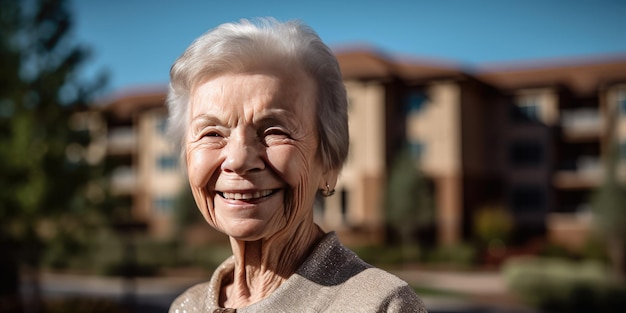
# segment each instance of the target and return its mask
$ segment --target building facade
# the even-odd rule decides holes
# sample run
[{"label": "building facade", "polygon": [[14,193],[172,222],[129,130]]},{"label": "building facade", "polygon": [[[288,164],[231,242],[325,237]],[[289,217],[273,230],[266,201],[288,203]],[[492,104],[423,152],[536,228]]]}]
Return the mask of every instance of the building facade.
[{"label": "building facade", "polygon": [[[469,239],[474,233],[475,213],[485,207],[496,206],[508,211],[514,219],[517,231],[524,237],[547,236],[553,240],[572,245],[581,245],[589,228],[589,196],[604,178],[603,165],[612,142],[616,142],[620,176],[626,174],[626,59],[587,60],[578,62],[493,68],[468,71],[457,65],[402,59],[394,59],[370,50],[337,51],[349,99],[350,154],[338,182],[336,195],[316,202],[316,221],[326,230],[336,230],[345,242],[383,243],[385,233],[385,213],[384,200],[389,172],[396,154],[404,147],[408,147],[416,162],[431,183],[436,215],[435,222],[438,241],[446,245]],[[128,198],[127,204],[135,217],[146,222],[153,236],[167,238],[173,234],[173,218],[176,199],[187,182],[177,160],[179,151],[173,151],[164,134],[166,119],[165,94],[164,90],[141,90],[113,97],[102,104],[101,109],[108,126],[108,155],[119,163],[110,181],[118,196]]]},{"label": "building facade", "polygon": [[166,94],[165,89],[148,89],[115,96],[96,106],[107,126],[107,161],[112,168],[110,188],[112,196],[118,199],[116,211],[123,215],[126,211],[130,217],[120,217],[120,219],[129,219],[146,224],[148,233],[157,238],[169,238],[175,230],[175,214],[174,209],[184,186],[184,178],[178,162],[179,152],[173,150],[166,135],[167,110],[164,105]]}]

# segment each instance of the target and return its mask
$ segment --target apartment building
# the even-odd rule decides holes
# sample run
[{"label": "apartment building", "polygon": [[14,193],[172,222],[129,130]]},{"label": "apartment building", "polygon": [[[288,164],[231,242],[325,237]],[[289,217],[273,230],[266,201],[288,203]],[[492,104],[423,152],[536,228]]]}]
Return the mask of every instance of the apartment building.
[{"label": "apartment building", "polygon": [[158,238],[167,238],[174,232],[174,207],[184,184],[184,177],[178,162],[179,151],[174,151],[166,136],[167,109],[164,105],[166,94],[166,88],[154,88],[138,90],[113,96],[97,107],[107,124],[107,146],[108,162],[113,167],[111,179],[111,194],[118,199],[118,212],[127,211],[135,221],[145,223],[150,234]]},{"label": "apartment building", "polygon": [[[605,163],[611,146],[615,143],[617,150],[617,174],[623,181],[626,162],[626,138],[623,130],[626,125],[626,101],[624,95],[626,79],[626,58],[608,58],[596,60],[584,60],[559,63],[494,69],[481,74],[480,78],[498,88],[511,97],[523,118],[521,123],[516,123],[514,131],[520,134],[524,132],[526,124],[536,124],[545,129],[545,137],[528,140],[526,144],[535,146],[521,155],[528,159],[527,166],[539,170],[530,163],[542,164],[543,171],[534,183],[528,183],[518,171],[526,169],[513,162],[507,170],[510,176],[518,177],[518,181],[511,181],[510,199],[513,204],[519,204],[522,208],[531,205],[526,199],[536,199],[532,207],[542,208],[547,213],[545,221],[548,236],[559,242],[576,246],[583,244],[591,222],[590,195],[601,183],[605,176]],[[518,116],[513,115],[512,121],[520,120]],[[613,129],[616,135],[611,135]]]},{"label": "apartment building", "polygon": [[[518,232],[525,236],[539,235],[570,244],[581,244],[589,227],[589,195],[601,182],[603,175],[603,160],[608,150],[609,126],[615,124],[615,134],[622,160],[626,160],[626,59],[609,59],[556,64],[493,68],[470,72],[457,65],[408,59],[397,60],[371,49],[337,51],[348,93],[351,142],[350,155],[339,180],[335,196],[317,201],[315,210],[317,222],[327,230],[336,230],[345,242],[383,242],[385,230],[383,199],[389,172],[395,156],[403,146],[408,146],[421,170],[432,182],[436,216],[437,237],[440,243],[455,243],[473,236],[474,212],[486,206],[499,206],[511,213],[515,220]],[[164,106],[165,89],[132,91],[106,100],[103,109],[109,131],[108,154],[121,165],[113,174],[112,182],[120,197],[126,197],[135,217],[147,222],[151,234],[164,238],[171,235],[175,199],[186,182],[176,161],[177,151],[172,151],[164,136],[166,110]],[[620,172],[624,174],[626,161],[621,163]]]}]

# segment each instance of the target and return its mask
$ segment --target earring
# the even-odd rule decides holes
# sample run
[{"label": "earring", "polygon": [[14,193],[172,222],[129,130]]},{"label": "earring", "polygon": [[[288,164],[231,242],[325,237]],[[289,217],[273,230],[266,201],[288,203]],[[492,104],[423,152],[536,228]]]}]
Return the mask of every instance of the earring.
[{"label": "earring", "polygon": [[330,196],[334,195],[335,191],[335,189],[333,189],[331,190],[329,185],[327,184],[326,183],[326,187],[325,191],[324,189],[321,190],[322,196],[326,197],[330,197]]}]

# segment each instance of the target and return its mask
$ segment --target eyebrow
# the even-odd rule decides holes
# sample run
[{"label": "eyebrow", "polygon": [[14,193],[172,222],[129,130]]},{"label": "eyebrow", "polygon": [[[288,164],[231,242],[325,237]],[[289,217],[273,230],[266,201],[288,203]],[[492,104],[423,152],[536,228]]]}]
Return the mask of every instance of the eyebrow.
[{"label": "eyebrow", "polygon": [[[283,109],[271,109],[254,116],[252,123],[254,127],[275,125],[279,125],[287,127],[292,130],[298,129],[301,125],[295,118],[295,114]],[[225,123],[215,115],[204,113],[200,113],[192,118],[190,125],[191,134],[197,134],[203,130],[206,126],[229,127],[231,125]]]},{"label": "eyebrow", "polygon": [[295,120],[295,114],[286,110],[282,109],[271,109],[264,112],[259,116],[255,116],[253,120],[254,125],[279,124],[286,124],[285,126],[292,128],[298,126],[298,124]]},{"label": "eyebrow", "polygon": [[204,127],[209,126],[223,126],[223,123],[216,116],[208,114],[202,113],[192,118],[190,125],[190,128],[193,134],[197,133],[199,131]]}]

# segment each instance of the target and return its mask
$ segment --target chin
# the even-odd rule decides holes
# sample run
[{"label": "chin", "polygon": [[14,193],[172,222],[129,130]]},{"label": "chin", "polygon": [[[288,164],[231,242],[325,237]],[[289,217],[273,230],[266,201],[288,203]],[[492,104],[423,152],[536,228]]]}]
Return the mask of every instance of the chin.
[{"label": "chin", "polygon": [[272,232],[265,227],[267,227],[267,223],[263,221],[255,221],[253,222],[245,222],[244,225],[239,224],[239,225],[225,229],[222,229],[222,232],[234,239],[244,241],[256,241],[271,236]]}]

